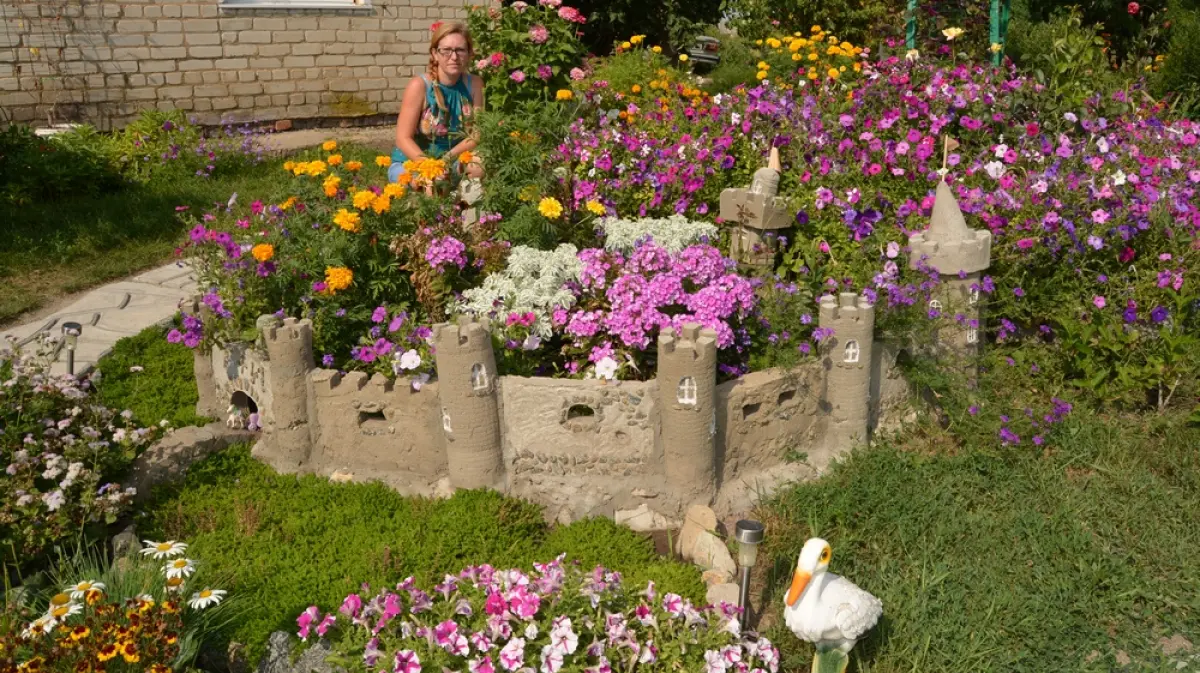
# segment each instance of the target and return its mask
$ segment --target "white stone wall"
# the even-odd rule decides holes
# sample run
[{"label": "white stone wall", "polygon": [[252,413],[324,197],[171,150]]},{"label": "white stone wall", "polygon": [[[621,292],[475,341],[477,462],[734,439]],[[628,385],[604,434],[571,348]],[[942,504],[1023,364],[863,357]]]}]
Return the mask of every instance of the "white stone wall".
[{"label": "white stone wall", "polygon": [[216,0],[0,0],[0,124],[18,122],[46,123],[50,113],[56,121],[85,121],[104,129],[121,127],[145,108],[185,109],[203,124],[218,124],[224,119],[269,121],[396,114],[407,78],[425,68],[430,27],[436,21],[466,17],[465,0],[373,0],[370,8],[312,10],[221,8]]}]

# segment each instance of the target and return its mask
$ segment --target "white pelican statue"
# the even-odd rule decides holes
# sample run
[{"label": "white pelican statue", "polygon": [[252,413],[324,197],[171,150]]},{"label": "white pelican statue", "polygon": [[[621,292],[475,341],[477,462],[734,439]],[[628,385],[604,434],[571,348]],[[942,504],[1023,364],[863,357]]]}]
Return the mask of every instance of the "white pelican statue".
[{"label": "white pelican statue", "polygon": [[845,673],[849,660],[849,652],[858,640],[875,625],[882,614],[882,601],[842,577],[827,571],[831,555],[831,547],[824,539],[811,538],[805,544],[800,554],[790,589],[786,596],[784,615],[786,625],[799,638],[815,645],[816,651],[811,669],[813,673]]}]

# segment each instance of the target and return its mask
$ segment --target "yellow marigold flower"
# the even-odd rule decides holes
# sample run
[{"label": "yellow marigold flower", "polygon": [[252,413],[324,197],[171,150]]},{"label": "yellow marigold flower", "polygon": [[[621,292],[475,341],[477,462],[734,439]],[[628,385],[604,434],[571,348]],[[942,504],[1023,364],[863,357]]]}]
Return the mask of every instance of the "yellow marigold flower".
[{"label": "yellow marigold flower", "polygon": [[543,216],[549,219],[555,219],[561,216],[563,212],[563,206],[558,200],[552,197],[545,197],[539,202],[538,209]]},{"label": "yellow marigold flower", "polygon": [[857,62],[853,64],[853,70],[856,72],[861,72],[862,68],[862,64]]},{"label": "yellow marigold flower", "polygon": [[327,177],[323,183],[323,189],[326,196],[331,198],[336,196],[341,182],[341,178],[333,175]]},{"label": "yellow marigold flower", "polygon": [[420,161],[415,171],[423,178],[428,181],[436,180],[444,176],[447,171],[445,162],[443,160],[426,157]]},{"label": "yellow marigold flower", "polygon": [[957,27],[949,27],[941,31],[948,41],[951,41],[962,35],[964,33],[964,29]]},{"label": "yellow marigold flower", "polygon": [[773,37],[767,39],[767,45],[773,49],[777,49],[781,47],[782,43],[779,39]]},{"label": "yellow marigold flower", "polygon": [[308,162],[294,162],[291,170],[294,175],[298,176],[307,172]]},{"label": "yellow marigold flower", "polygon": [[833,79],[837,79],[840,75],[839,71],[835,68],[830,68],[827,72],[828,76]]},{"label": "yellow marigold flower", "polygon": [[839,45],[841,49],[847,51],[851,51],[855,48],[851,43],[844,41]]},{"label": "yellow marigold flower", "polygon": [[588,201],[586,204],[586,208],[595,215],[603,215],[607,212],[602,204],[597,200],[593,199]]},{"label": "yellow marigold flower", "polygon": [[759,61],[756,66],[757,70],[767,70],[770,68],[769,64],[764,61]]},{"label": "yellow marigold flower", "polygon": [[273,258],[274,254],[274,249],[273,245],[265,243],[261,243],[254,246],[251,251],[254,258],[260,262],[266,262]]},{"label": "yellow marigold flower", "polygon": [[839,71],[843,73],[846,72],[847,69],[845,65],[841,65],[843,66],[839,66]]},{"label": "yellow marigold flower", "polygon": [[380,167],[387,168],[391,166],[392,160],[390,156],[381,155],[376,157],[375,161],[376,165]]},{"label": "yellow marigold flower", "polygon": [[812,61],[816,61],[819,57],[817,53],[815,52],[810,52],[808,55],[808,60]]},{"label": "yellow marigold flower", "polygon": [[286,211],[293,207],[298,201],[297,197],[292,196],[279,205],[280,209]]},{"label": "yellow marigold flower", "polygon": [[339,154],[335,154],[328,157],[327,161],[330,166],[335,166],[343,164],[343,156]]},{"label": "yellow marigold flower", "polygon": [[802,57],[799,53],[796,53],[792,54],[792,60],[795,61],[799,61],[803,58]]},{"label": "yellow marigold flower", "polygon": [[662,48],[656,45],[651,48],[652,53],[659,54],[662,52]]},{"label": "yellow marigold flower", "polygon": [[573,98],[573,92],[568,89],[561,89],[556,92],[556,100],[561,101],[569,100]]},{"label": "yellow marigold flower", "polygon": [[290,172],[295,168],[296,162],[290,160],[284,162],[283,167],[284,170]]},{"label": "yellow marigold flower", "polygon": [[768,74],[766,71],[761,71],[761,70],[756,73],[756,78],[760,80],[762,80],[766,78]]},{"label": "yellow marigold flower", "polygon": [[380,196],[372,201],[371,207],[376,214],[382,214],[390,210],[390,197],[384,196]]},{"label": "yellow marigold flower", "polygon": [[[360,210],[363,210],[369,207],[377,196],[370,190],[363,190],[354,194],[352,201],[354,207]],[[335,222],[337,221],[335,217]]]},{"label": "yellow marigold flower", "polygon": [[686,54],[680,54],[678,59],[682,62],[686,62],[688,59],[688,55]]},{"label": "yellow marigold flower", "polygon": [[328,167],[326,163],[318,160],[309,163],[306,168],[307,174],[313,177],[316,177],[324,174]]},{"label": "yellow marigold flower", "polygon": [[353,172],[355,172],[359,170],[363,167],[363,163],[360,161],[354,160],[346,163],[345,166],[346,170]]},{"label": "yellow marigold flower", "polygon": [[819,25],[813,25],[811,28],[811,32],[814,33],[818,33],[822,32],[822,27]]},{"label": "yellow marigold flower", "polygon": [[631,48],[632,44],[628,41],[626,41],[621,43],[621,49],[626,50],[632,49]]},{"label": "yellow marigold flower", "polygon": [[406,193],[406,189],[404,185],[397,183],[388,183],[383,190],[383,196],[390,198],[397,198],[401,197]]},{"label": "yellow marigold flower", "polygon": [[343,267],[327,267],[325,277],[325,281],[329,291],[334,292],[346,289],[353,283],[353,273],[350,269]]},{"label": "yellow marigold flower", "polygon": [[338,211],[333,218],[334,224],[347,231],[353,233],[358,232],[361,228],[361,219],[360,215],[343,208]]},{"label": "yellow marigold flower", "polygon": [[811,80],[816,80],[818,76],[816,72],[811,70],[807,73],[807,78]]},{"label": "yellow marigold flower", "polygon": [[338,143],[334,140],[330,140],[323,143],[322,148],[324,151],[331,152],[337,149]]},{"label": "yellow marigold flower", "polygon": [[762,39],[758,39],[754,42],[757,46],[761,46],[763,44],[763,40]]},{"label": "yellow marigold flower", "polygon": [[413,177],[412,173],[405,172],[401,174],[397,179],[396,184],[403,186],[410,185]]},{"label": "yellow marigold flower", "polygon": [[629,42],[635,45],[640,44],[644,41],[645,35],[635,35],[630,38]]}]

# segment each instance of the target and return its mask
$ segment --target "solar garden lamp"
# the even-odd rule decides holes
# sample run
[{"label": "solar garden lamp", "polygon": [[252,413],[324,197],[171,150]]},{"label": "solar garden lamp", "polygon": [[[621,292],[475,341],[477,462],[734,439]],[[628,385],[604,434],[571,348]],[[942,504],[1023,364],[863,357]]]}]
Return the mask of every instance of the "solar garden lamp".
[{"label": "solar garden lamp", "polygon": [[740,572],[740,582],[739,607],[743,609],[743,614],[747,614],[749,609],[749,587],[751,570],[757,561],[758,547],[764,537],[765,526],[761,523],[753,520],[738,520],[735,526],[735,538],[738,543],[738,564]]},{"label": "solar garden lamp", "polygon": [[74,376],[74,368],[75,352],[79,337],[82,331],[82,324],[75,322],[64,322],[61,327],[62,333],[66,344],[68,361],[67,365],[69,374]]}]

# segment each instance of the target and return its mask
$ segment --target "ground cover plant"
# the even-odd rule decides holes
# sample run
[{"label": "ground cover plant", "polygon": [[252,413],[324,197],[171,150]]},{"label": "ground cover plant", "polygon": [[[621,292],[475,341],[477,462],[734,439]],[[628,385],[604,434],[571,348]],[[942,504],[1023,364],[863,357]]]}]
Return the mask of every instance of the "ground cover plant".
[{"label": "ground cover plant", "polygon": [[96,404],[91,380],[48,374],[48,353],[54,347],[43,338],[28,349],[7,348],[0,359],[0,462],[6,466],[0,477],[0,555],[6,577],[43,566],[47,555],[56,545],[94,539],[106,523],[112,523],[128,509],[133,492],[115,483],[138,451],[161,435],[163,428],[157,425],[142,427],[132,420],[132,413]]},{"label": "ground cover plant", "polygon": [[296,619],[313,603],[329,611],[366,583],[373,587],[389,587],[411,575],[421,586],[430,586],[471,564],[532,569],[531,563],[567,553],[569,562],[578,559],[588,570],[597,563],[621,572],[629,586],[644,586],[653,579],[661,592],[674,592],[697,602],[703,598],[703,585],[695,568],[656,557],[652,542],[608,520],[586,520],[548,530],[538,507],[488,491],[460,491],[448,500],[407,499],[382,484],[339,484],[314,476],[279,475],[251,458],[248,445],[225,451],[193,466],[182,483],[161,488],[138,521],[139,532],[154,539],[188,539],[191,553],[203,558],[208,568],[229,580],[224,586],[250,603],[244,616],[224,636],[247,645],[254,661],[262,652],[273,630],[296,631]]},{"label": "ground cover plant", "polygon": [[[1193,587],[1200,542],[1190,516],[1200,504],[1200,467],[1195,450],[1200,434],[1178,411],[1162,417],[1073,414],[1045,446],[1000,447],[990,433],[963,432],[954,424],[948,432],[929,422],[855,452],[822,479],[781,492],[759,512],[767,526],[768,554],[774,561],[767,598],[771,611],[778,611],[802,544],[812,534],[830,540],[833,550],[832,568],[883,599],[884,620],[855,650],[856,665],[863,671],[959,670],[988,671],[1113,670],[1132,661],[1134,670],[1172,670],[1195,653],[1162,645],[1179,635],[1193,641],[1200,627],[1200,607]],[[764,632],[784,651],[784,670],[806,669],[809,653],[778,623]]]},{"label": "ground cover plant", "polygon": [[165,339],[165,329],[152,325],[137,335],[119,340],[110,353],[97,361],[96,370],[102,375],[96,386],[98,400],[109,407],[131,410],[134,420],[144,424],[155,424],[165,419],[174,427],[201,425],[207,420],[197,416],[195,410],[198,394],[192,368],[193,352],[182,345],[168,343]]}]

